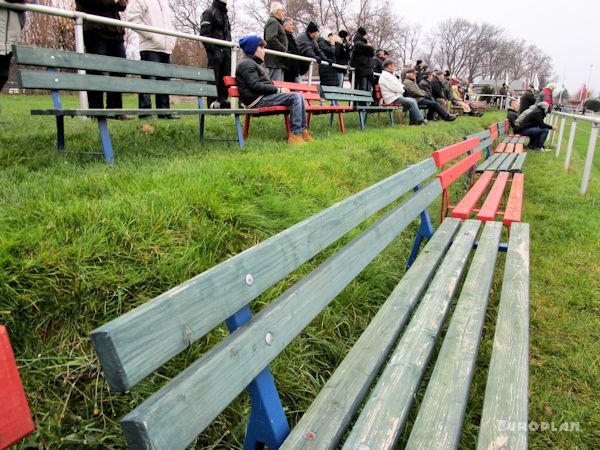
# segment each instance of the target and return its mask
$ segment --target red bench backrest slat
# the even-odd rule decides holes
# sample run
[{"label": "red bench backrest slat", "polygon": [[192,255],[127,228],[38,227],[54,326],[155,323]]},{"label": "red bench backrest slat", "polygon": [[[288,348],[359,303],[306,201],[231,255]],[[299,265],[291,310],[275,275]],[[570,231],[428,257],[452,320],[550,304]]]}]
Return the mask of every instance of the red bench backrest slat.
[{"label": "red bench backrest slat", "polygon": [[489,127],[491,139],[494,141],[498,139],[498,126],[496,122]]},{"label": "red bench backrest slat", "polygon": [[472,167],[480,161],[481,155],[481,151],[477,151],[442,172],[435,177],[440,180],[443,190],[444,190]]},{"label": "red bench backrest slat", "polygon": [[436,166],[440,167],[446,164],[446,163],[471,150],[478,146],[480,142],[480,137],[475,137],[457,143],[433,152],[433,156]]}]

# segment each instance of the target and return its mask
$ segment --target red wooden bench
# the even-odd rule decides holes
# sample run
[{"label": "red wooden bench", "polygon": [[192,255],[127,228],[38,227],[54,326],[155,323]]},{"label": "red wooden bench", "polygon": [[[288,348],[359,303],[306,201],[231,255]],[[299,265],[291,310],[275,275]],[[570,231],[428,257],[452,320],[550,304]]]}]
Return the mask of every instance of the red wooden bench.
[{"label": "red wooden bench", "polygon": [[34,431],[35,427],[32,419],[9,340],[7,331],[5,327],[0,325],[0,449],[4,449],[9,447]]},{"label": "red wooden bench", "polygon": [[[453,217],[465,220],[475,213],[477,219],[483,222],[495,220],[496,216],[502,216],[504,225],[508,227],[514,222],[520,222],[523,200],[524,174],[515,172],[490,170],[483,171],[475,183],[476,166],[481,159],[482,153],[480,149],[476,149],[480,143],[480,137],[475,137],[438,150],[433,153],[434,162],[442,170],[437,176],[441,183],[443,191],[441,201],[440,219],[441,221],[449,214]],[[462,199],[455,205],[451,203],[450,192],[450,185],[467,173],[467,184],[468,190]]]}]

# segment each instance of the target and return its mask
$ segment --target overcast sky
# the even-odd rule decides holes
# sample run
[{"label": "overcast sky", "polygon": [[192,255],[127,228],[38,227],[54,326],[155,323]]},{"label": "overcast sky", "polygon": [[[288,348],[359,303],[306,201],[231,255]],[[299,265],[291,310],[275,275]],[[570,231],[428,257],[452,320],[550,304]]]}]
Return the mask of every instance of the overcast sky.
[{"label": "overcast sky", "polygon": [[572,94],[588,79],[592,63],[590,85],[597,94],[600,88],[600,0],[505,0],[497,1],[475,0],[430,0],[426,3],[417,1],[391,0],[396,9],[396,13],[411,22],[421,24],[425,31],[431,29],[439,22],[448,18],[461,17],[477,22],[487,22],[504,28],[510,38],[523,38],[528,42],[536,45],[552,58],[553,66],[558,79],[558,88],[564,83]]}]

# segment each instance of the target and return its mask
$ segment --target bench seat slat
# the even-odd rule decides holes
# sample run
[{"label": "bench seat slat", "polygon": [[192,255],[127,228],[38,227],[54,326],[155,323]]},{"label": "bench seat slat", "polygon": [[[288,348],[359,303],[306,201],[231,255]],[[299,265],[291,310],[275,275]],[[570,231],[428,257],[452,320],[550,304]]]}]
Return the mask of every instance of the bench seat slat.
[{"label": "bench seat slat", "polygon": [[502,155],[498,153],[494,153],[487,159],[482,163],[477,166],[476,172],[480,173],[486,171],[490,166],[494,164],[497,159],[502,157]]},{"label": "bench seat slat", "polygon": [[338,112],[350,112],[354,110],[351,106],[333,105],[311,105],[306,107],[306,111],[315,114],[321,113]]},{"label": "bench seat slat", "polygon": [[156,94],[164,94],[190,96],[217,96],[217,90],[216,85],[187,82],[168,81],[120,77],[111,77],[100,75],[80,74],[74,73],[28,70],[19,70],[17,74],[19,85],[25,88],[40,89],[85,91],[90,90],[108,92],[142,93],[149,92]]},{"label": "bench seat slat", "polygon": [[425,449],[455,449],[459,447],[460,439],[469,392],[474,371],[493,278],[502,230],[502,224],[498,222],[488,222],[485,226],[445,337],[423,400],[406,446],[406,450]]},{"label": "bench seat slat", "polygon": [[507,172],[500,172],[497,176],[496,180],[489,193],[476,218],[484,222],[494,220],[495,216],[497,215],[499,206],[503,196],[510,174]]},{"label": "bench seat slat", "polygon": [[506,153],[502,153],[498,155],[498,157],[488,166],[487,170],[498,171],[498,170],[500,166],[508,156],[510,154]]},{"label": "bench seat slat", "polygon": [[510,170],[512,172],[522,172],[527,155],[528,154],[523,152],[518,154],[517,153],[517,157],[514,162]]},{"label": "bench seat slat", "polygon": [[[487,450],[498,447],[499,442],[507,449],[524,450],[528,448],[528,364],[529,342],[529,225],[525,223],[514,223],[511,227],[511,232],[506,260],[491,359],[489,369],[477,446],[478,450]],[[501,426],[504,420],[507,426]]]},{"label": "bench seat slat", "polygon": [[505,152],[508,153],[512,153],[514,152],[515,144],[511,142],[511,143],[506,144]]},{"label": "bench seat slat", "polygon": [[102,72],[112,72],[141,75],[146,75],[169,78],[176,78],[193,80],[215,82],[215,76],[212,70],[146,61],[130,60],[124,58],[91,54],[87,53],[83,54],[60,50],[17,45],[13,49],[15,60],[18,64],[70,69],[92,70]]},{"label": "bench seat slat", "polygon": [[371,449],[383,450],[396,448],[406,421],[417,389],[442,328],[443,323],[466,266],[481,223],[473,220],[469,220],[464,223],[412,318],[372,392],[343,447],[344,450],[357,450],[361,444]]},{"label": "bench seat slat", "polygon": [[99,117],[103,116],[112,117],[125,114],[126,115],[167,114],[190,115],[223,115],[238,114],[242,115],[249,114],[254,114],[258,110],[242,109],[229,110],[209,109],[193,109],[188,109],[100,109],[89,109],[85,110],[73,109],[57,109],[31,110],[32,115],[72,116],[90,116]]},{"label": "bench seat slat", "polygon": [[341,250],[329,258],[310,274],[289,289],[271,304],[262,310],[246,325],[237,330],[130,413],[120,422],[129,445],[133,448],[140,443],[148,444],[152,448],[182,448],[189,444],[282,350],[382,251],[425,209],[442,193],[439,184],[434,180],[407,200],[380,219]]},{"label": "bench seat slat", "polygon": [[496,153],[502,153],[505,151],[507,144],[503,142],[499,144],[498,145],[494,151]]},{"label": "bench seat slat", "polygon": [[[434,174],[436,169],[433,159],[429,158],[402,171],[328,208],[222,263],[93,331],[91,337],[95,349],[99,356],[105,376],[112,390],[125,391],[193,343],[291,272],[369,217],[376,213]],[[245,281],[248,274],[253,275],[253,283],[249,286]]]},{"label": "bench seat slat", "polygon": [[467,219],[477,204],[492,180],[494,173],[490,171],[486,171],[477,181],[453,210],[451,216],[456,218]]},{"label": "bench seat slat", "polygon": [[497,171],[510,171],[518,155],[514,153],[509,153],[499,166],[498,165]]},{"label": "bench seat slat", "polygon": [[509,226],[514,222],[520,222],[521,218],[523,201],[524,177],[524,174],[520,173],[514,173],[511,188],[508,199],[503,220],[504,225]]},{"label": "bench seat slat", "polygon": [[[449,218],[444,221],[384,304],[318,395],[281,447],[281,450],[312,449],[336,449],[355,412],[359,407],[415,306],[421,297],[456,233],[460,225],[459,220]],[[316,437],[314,441],[306,441],[305,434],[312,431]]]}]

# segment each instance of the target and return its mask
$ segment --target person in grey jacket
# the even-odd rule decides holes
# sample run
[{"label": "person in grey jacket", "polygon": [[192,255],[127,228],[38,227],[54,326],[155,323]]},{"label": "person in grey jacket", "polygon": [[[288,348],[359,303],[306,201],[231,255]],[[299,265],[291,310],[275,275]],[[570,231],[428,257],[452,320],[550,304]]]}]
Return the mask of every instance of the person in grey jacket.
[{"label": "person in grey jacket", "polygon": [[[267,49],[283,52],[288,52],[288,40],[286,32],[283,26],[283,20],[285,16],[285,12],[282,4],[278,2],[273,2],[270,9],[271,14],[266,23],[264,29],[264,38],[267,43]],[[265,59],[265,65],[269,70],[271,80],[280,81],[284,81],[284,70],[288,68],[288,62],[287,58],[279,56],[266,54]]]},{"label": "person in grey jacket", "polygon": [[[319,30],[317,25],[313,22],[310,21],[305,32],[298,35],[297,40],[299,55],[315,59],[320,64],[322,60],[331,63],[332,61],[325,56],[317,44],[316,40],[319,35]],[[299,68],[300,75],[304,75],[310,67],[308,62],[300,61]]]}]

